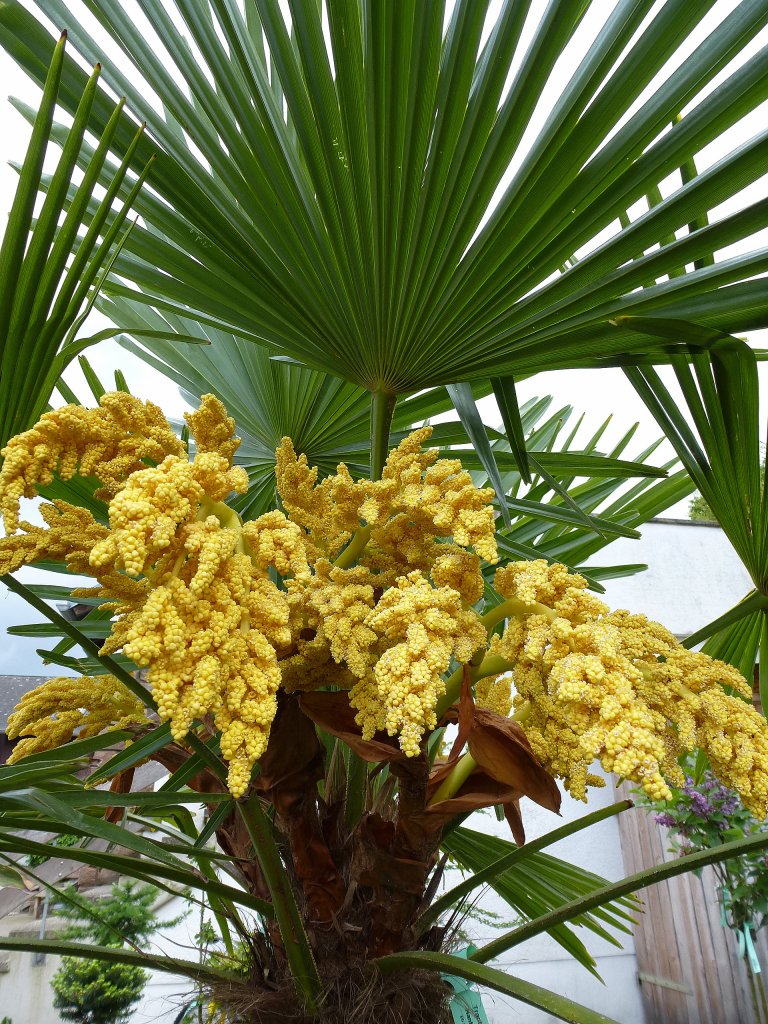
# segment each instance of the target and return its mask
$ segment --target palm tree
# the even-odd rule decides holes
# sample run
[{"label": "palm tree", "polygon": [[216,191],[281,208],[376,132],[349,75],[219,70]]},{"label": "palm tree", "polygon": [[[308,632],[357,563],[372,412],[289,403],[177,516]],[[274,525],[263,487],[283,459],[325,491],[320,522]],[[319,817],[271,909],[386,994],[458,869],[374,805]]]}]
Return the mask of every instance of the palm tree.
[{"label": "palm tree", "polygon": [[[582,20],[603,10],[582,0],[553,0],[537,22],[527,1],[508,0],[494,17],[486,0],[369,2],[290,0],[290,23],[277,0],[178,0],[172,17],[161,3],[139,0],[135,17],[122,5],[39,0],[40,13],[67,30],[75,53],[94,64],[104,49],[86,29],[88,13],[120,58],[104,64],[102,80],[127,99],[108,142],[114,158],[138,168],[154,157],[147,188],[128,170],[115,195],[130,198],[140,220],[125,237],[94,300],[136,347],[195,397],[213,390],[236,415],[246,436],[241,455],[253,485],[237,510],[247,520],[274,506],[274,444],[285,430],[326,474],[344,457],[356,478],[379,477],[388,449],[411,425],[455,407],[457,418],[436,434],[441,448],[472,442],[461,458],[499,495],[500,546],[508,557],[557,559],[575,567],[693,487],[685,475],[638,483],[622,496],[617,483],[644,470],[621,459],[621,446],[603,458],[593,442],[550,447],[560,425],[536,435],[536,416],[516,401],[515,380],[543,369],[627,365],[637,381],[656,363],[713,367],[749,364],[750,352],[729,335],[766,324],[765,252],[715,260],[715,252],[747,238],[767,223],[764,201],[709,223],[709,212],[764,173],[765,131],[698,174],[696,155],[766,99],[766,51],[761,51],[708,88],[768,22],[766,0],[740,2],[671,75],[662,70],[714,5],[618,0],[527,149],[552,72],[579,41]],[[89,779],[119,779],[111,792],[82,788],[66,771],[105,745],[103,735],[31,756],[5,774],[1,853],[39,852],[40,841],[18,836],[21,827],[99,838],[141,856],[73,847],[72,858],[191,887],[210,902],[233,957],[239,935],[262,970],[287,962],[306,1017],[321,1011],[323,942],[309,925],[296,872],[296,838],[269,817],[286,793],[235,801],[223,789],[216,739],[204,729],[175,744],[166,725],[108,735],[110,741],[134,738]],[[487,984],[572,1021],[606,1019],[484,965],[495,954],[547,927],[588,966],[588,954],[564,923],[576,917],[599,930],[593,909],[621,926],[625,896],[639,886],[714,858],[712,853],[610,886],[584,871],[553,871],[540,847],[597,819],[590,815],[528,847],[492,856],[460,826],[439,837],[445,850],[474,872],[469,881],[428,908],[424,876],[404,928],[377,949],[378,976],[391,1012],[403,969],[440,972]],[[388,755],[368,778],[355,735],[315,710],[318,734],[306,714],[281,726],[324,760],[323,803],[344,805],[348,838],[388,800],[406,805],[408,774]],[[439,952],[437,916],[488,878],[531,919],[469,961]],[[146,700],[128,661],[102,656],[94,640],[110,633],[110,614],[97,607],[80,630],[48,607],[53,588],[31,589],[5,578],[49,619],[34,635],[67,637],[48,657],[86,674],[110,673]],[[0,7],[0,42],[38,82],[45,82],[54,42],[45,24],[15,0]],[[214,990],[223,1004],[236,978],[229,966],[153,960],[153,965],[194,977]],[[159,794],[128,793],[133,766],[150,755],[160,758],[173,773]],[[73,114],[88,79],[78,60],[62,55],[59,105]],[[169,834],[170,846],[114,823],[120,807]],[[88,122],[100,132],[114,105],[102,85],[93,90]],[[474,403],[493,392],[505,432],[486,429]],[[77,192],[42,178],[39,185],[63,207],[76,208]],[[202,793],[210,818],[199,828],[184,811]],[[140,952],[93,950],[87,955],[147,963]],[[92,168],[94,152],[83,137],[72,163]],[[77,497],[103,522],[107,509],[82,489]],[[393,889],[384,886],[368,908],[383,914]],[[358,920],[349,917],[345,948],[354,949]],[[115,169],[107,162],[93,176],[106,187]],[[210,349],[180,347],[174,340],[210,342]],[[315,793],[317,778],[304,773],[302,791]],[[71,485],[56,481],[56,495],[72,496]],[[420,1020],[413,998],[402,1018]],[[415,991],[437,992],[418,975]],[[137,142],[135,117],[149,125]],[[640,200],[648,211],[629,219]]]}]

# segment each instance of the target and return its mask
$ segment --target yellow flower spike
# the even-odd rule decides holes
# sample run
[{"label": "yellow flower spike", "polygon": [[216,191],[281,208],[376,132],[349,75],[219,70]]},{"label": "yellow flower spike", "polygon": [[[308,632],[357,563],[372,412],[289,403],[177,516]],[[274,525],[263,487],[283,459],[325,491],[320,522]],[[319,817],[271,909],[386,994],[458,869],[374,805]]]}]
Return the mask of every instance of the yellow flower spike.
[{"label": "yellow flower spike", "polygon": [[111,675],[89,678],[56,677],[24,695],[13,713],[9,716],[7,732],[9,739],[23,737],[11,753],[7,763],[13,763],[30,754],[55,748],[75,738],[84,739],[94,736],[108,728],[118,729],[130,724],[143,724],[147,721],[144,705],[120,682]]},{"label": "yellow flower spike", "polygon": [[459,592],[463,600],[470,605],[476,604],[483,596],[485,583],[480,568],[480,558],[476,555],[452,545],[443,545],[448,549],[445,554],[439,554],[435,560],[431,570],[431,577],[437,587],[446,586]]},{"label": "yellow flower spike", "polygon": [[[494,497],[493,489],[478,489],[458,460],[439,460],[436,450],[422,451],[422,446],[431,436],[432,428],[424,427],[412,433],[391,453],[385,465],[381,480],[370,483],[370,496],[361,508],[361,516],[375,527],[382,527],[388,520],[402,514],[407,522],[414,522],[426,537],[451,537],[459,547],[472,547],[481,558],[492,563],[498,559],[495,537],[494,513],[491,503]],[[374,529],[373,540],[382,546],[386,546],[386,534]]]},{"label": "yellow flower spike", "polygon": [[206,498],[213,502],[221,502],[232,492],[241,494],[247,491],[249,483],[246,470],[241,466],[232,467],[226,458],[217,453],[204,451],[197,454],[191,465],[191,474],[193,478],[202,488]]},{"label": "yellow flower spike", "polygon": [[339,529],[335,521],[330,493],[317,487],[318,469],[309,467],[306,455],[297,456],[292,441],[284,437],[276,452],[276,469],[277,489],[289,519],[308,533],[307,544],[309,557],[313,559],[321,555],[331,558],[335,557],[350,538],[349,530]]},{"label": "yellow flower spike", "polygon": [[243,533],[253,562],[261,571],[266,572],[271,565],[283,578],[292,577],[300,579],[309,579],[310,573],[307,555],[306,535],[297,524],[292,522],[280,511],[274,510],[244,524]]},{"label": "yellow flower spike", "polygon": [[187,423],[198,453],[211,452],[221,457],[230,465],[235,452],[241,443],[239,438],[235,437],[235,420],[230,417],[221,401],[211,394],[201,396],[200,405],[196,411],[183,414]]},{"label": "yellow flower spike", "polygon": [[44,560],[64,561],[72,574],[94,575],[89,559],[92,547],[109,536],[108,528],[97,522],[88,510],[58,500],[50,504],[43,504],[39,509],[48,529],[23,522],[19,525],[23,532],[0,539],[0,574],[10,573],[25,565]]},{"label": "yellow flower spike", "polygon": [[338,530],[351,534],[358,530],[361,524],[361,509],[371,485],[370,481],[366,480],[356,482],[352,478],[345,464],[341,463],[337,467],[337,474],[326,477],[317,487],[321,502],[325,505],[325,496],[330,507],[333,511],[334,524]]},{"label": "yellow flower spike", "polygon": [[477,705],[482,708],[496,713],[504,717],[508,717],[512,707],[512,679],[510,673],[502,675],[490,676],[478,681],[475,686],[475,700]]},{"label": "yellow flower spike", "polygon": [[56,471],[65,480],[79,472],[82,476],[96,476],[104,487],[96,496],[108,498],[116,493],[130,474],[144,465],[144,459],[160,463],[167,454],[183,455],[183,448],[158,408],[122,392],[104,394],[98,409],[88,409],[75,405],[68,405],[44,414],[33,428],[13,438],[2,452],[4,460],[0,476],[0,505],[7,533],[12,534],[17,530],[19,504],[22,497],[35,497],[38,486],[51,483]]},{"label": "yellow flower spike", "polygon": [[314,612],[313,619],[317,624],[317,639],[327,644],[334,661],[345,664],[355,677],[362,678],[368,674],[375,659],[374,648],[379,635],[366,623],[374,604],[374,588],[371,573],[364,566],[345,569],[333,566],[326,560],[320,559],[315,566],[315,575],[308,584],[305,594],[305,601],[308,611]]},{"label": "yellow flower spike", "polygon": [[364,563],[381,574],[385,585],[392,586],[398,577],[417,569],[427,574],[447,546],[436,544],[433,532],[421,521],[415,522],[406,513],[399,513],[372,529],[370,543],[364,555]]},{"label": "yellow flower spike", "polygon": [[[248,592],[241,597],[241,604],[248,612],[252,629],[257,630],[266,637],[271,645],[277,649],[286,649],[290,647],[292,638],[289,622],[290,611],[286,594],[278,589],[268,578],[247,578]],[[246,581],[245,570],[245,560],[247,556],[239,556],[242,560],[239,567],[232,565],[232,572],[239,572],[242,581]]]},{"label": "yellow flower spike", "polygon": [[607,607],[587,591],[588,583],[583,577],[569,572],[566,566],[558,563],[549,564],[543,558],[531,561],[510,563],[496,571],[494,585],[497,592],[504,597],[517,599],[525,605],[543,604],[549,607],[558,615],[575,622],[609,612]]},{"label": "yellow flower spike", "polygon": [[222,732],[222,752],[232,763],[233,794],[242,795],[254,761],[264,752],[276,706],[274,697],[281,680],[275,647],[290,645],[289,610],[286,596],[269,579],[259,576],[249,556],[233,551],[237,536],[212,517],[186,528],[188,559],[180,574],[155,587],[141,610],[133,616],[124,650],[138,665],[146,667],[161,719],[170,721],[173,738],[182,740],[195,719],[211,713]]},{"label": "yellow flower spike", "polygon": [[239,537],[234,531],[222,528],[218,519],[213,515],[206,518],[204,522],[189,524],[184,531],[184,548],[188,555],[196,557],[197,566],[189,584],[190,591],[195,594],[202,594],[214,579],[222,565],[234,552]]},{"label": "yellow flower spike", "polygon": [[151,565],[170,549],[180,547],[179,527],[196,520],[201,501],[218,502],[233,490],[247,488],[247,475],[241,467],[230,468],[223,456],[203,451],[192,461],[169,455],[159,466],[135,471],[111,502],[109,508],[111,532],[93,547],[90,559],[91,565],[97,569],[108,563],[115,563],[131,575],[137,576],[148,571]]},{"label": "yellow flower spike", "polygon": [[[501,639],[492,639],[491,650],[514,660],[515,706],[525,713],[520,720],[537,756],[553,775],[561,776],[574,797],[585,798],[586,786],[595,783],[586,770],[596,757],[605,769],[642,784],[652,799],[669,799],[669,785],[681,782],[677,756],[696,747],[706,751],[721,780],[739,791],[746,805],[763,816],[768,798],[768,730],[763,719],[750,704],[727,692],[726,687],[749,696],[749,686],[735,669],[702,654],[685,650],[665,627],[624,611],[610,612],[585,591],[584,581],[567,573],[566,567],[539,562],[514,563],[496,572],[496,587],[515,609],[522,609],[519,619],[511,619]],[[536,609],[536,614],[525,614],[524,609]]]},{"label": "yellow flower spike", "polygon": [[[387,574],[386,583],[391,584],[399,573],[416,568],[429,571],[436,558],[444,553],[434,543],[437,538],[453,538],[457,547],[473,547],[479,556],[493,562],[497,560],[494,532],[493,490],[476,488],[458,460],[439,460],[436,450],[422,451],[422,444],[430,437],[432,428],[426,427],[412,433],[389,455],[380,480],[353,481],[345,465],[338,465],[337,473],[318,483],[318,468],[310,468],[305,455],[297,456],[290,439],[284,438],[276,454],[277,489],[290,520],[308,532],[307,549],[310,560],[323,556],[332,561],[342,553],[338,564],[348,569],[355,559]],[[354,534],[349,553],[344,548]],[[471,585],[468,573],[464,583]]]},{"label": "yellow flower spike", "polygon": [[486,632],[477,614],[466,608],[459,593],[447,587],[434,588],[420,572],[416,571],[399,579],[394,587],[386,590],[366,620],[366,625],[378,635],[386,649],[374,666],[374,673],[381,709],[376,707],[370,684],[351,690],[350,701],[358,711],[358,720],[367,734],[382,721],[390,735],[398,734],[401,747],[409,757],[418,754],[422,733],[436,725],[436,704],[445,691],[443,674],[448,668],[452,657],[466,663],[478,649],[485,646]]},{"label": "yellow flower spike", "polygon": [[190,463],[175,456],[169,456],[158,466],[133,473],[122,490],[112,500],[109,510],[111,530],[109,536],[94,546],[91,556],[91,563],[96,569],[109,562],[114,562],[132,576],[141,575],[176,539],[178,526],[195,519],[198,504],[206,494],[203,487],[195,480]]}]

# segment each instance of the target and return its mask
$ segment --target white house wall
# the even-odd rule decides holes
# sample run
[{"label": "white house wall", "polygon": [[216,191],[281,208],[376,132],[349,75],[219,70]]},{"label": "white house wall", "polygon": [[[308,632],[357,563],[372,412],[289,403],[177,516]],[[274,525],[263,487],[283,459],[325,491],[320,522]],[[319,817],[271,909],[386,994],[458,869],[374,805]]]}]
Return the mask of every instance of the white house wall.
[{"label": "white house wall", "polygon": [[[61,1018],[52,1005],[51,981],[60,963],[60,958],[47,955],[38,960],[34,954],[25,952],[0,952],[0,1020],[7,1015],[12,1024],[61,1024]],[[30,938],[38,938],[41,923],[24,914],[6,916],[0,920],[0,935]],[[56,926],[55,922],[47,927],[46,933],[49,938],[55,934]]]},{"label": "white house wall", "polygon": [[636,576],[607,581],[605,600],[613,608],[627,608],[631,611],[643,613],[661,622],[677,635],[687,635],[719,616],[741,600],[753,587],[748,575],[721,529],[716,525],[679,520],[662,520],[651,521],[642,528],[642,537],[637,540],[620,538],[611,544],[603,556],[595,556],[594,564],[616,564],[647,563],[648,570]]}]

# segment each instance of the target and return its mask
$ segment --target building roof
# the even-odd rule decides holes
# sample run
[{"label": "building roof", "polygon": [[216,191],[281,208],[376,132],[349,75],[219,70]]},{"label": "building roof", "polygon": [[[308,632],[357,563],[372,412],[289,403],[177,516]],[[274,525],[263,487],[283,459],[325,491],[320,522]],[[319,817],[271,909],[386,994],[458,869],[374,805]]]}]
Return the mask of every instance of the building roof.
[{"label": "building roof", "polygon": [[35,688],[45,681],[48,677],[25,675],[0,675],[0,731],[5,732],[7,725],[8,717],[13,711],[23,695]]}]

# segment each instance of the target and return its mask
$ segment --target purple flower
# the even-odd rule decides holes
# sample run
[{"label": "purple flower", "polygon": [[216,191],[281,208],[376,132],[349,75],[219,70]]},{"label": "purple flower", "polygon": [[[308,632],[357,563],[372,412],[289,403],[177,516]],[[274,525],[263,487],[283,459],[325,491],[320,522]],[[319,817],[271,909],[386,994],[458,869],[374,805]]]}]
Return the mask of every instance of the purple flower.
[{"label": "purple flower", "polygon": [[711,802],[700,792],[694,791],[690,793],[691,799],[692,810],[701,817],[708,817],[714,813],[714,808]]},{"label": "purple flower", "polygon": [[676,824],[676,819],[670,814],[666,812],[654,815],[655,822],[666,827],[674,827]]}]

